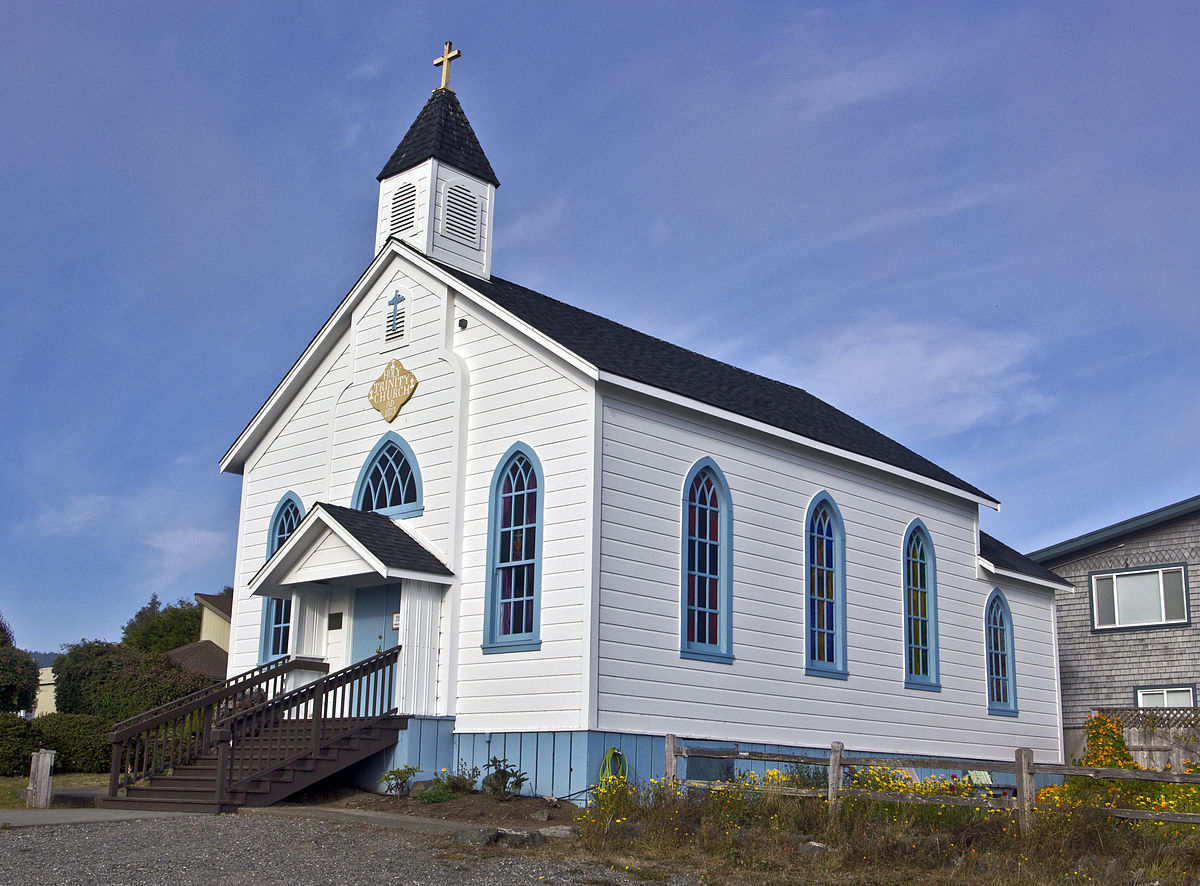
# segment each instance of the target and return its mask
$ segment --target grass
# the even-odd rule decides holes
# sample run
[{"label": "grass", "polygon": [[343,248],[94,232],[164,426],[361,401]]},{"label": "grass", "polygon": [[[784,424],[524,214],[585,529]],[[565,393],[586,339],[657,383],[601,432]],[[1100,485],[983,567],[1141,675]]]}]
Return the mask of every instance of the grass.
[{"label": "grass", "polygon": [[[27,775],[17,777],[0,777],[0,809],[26,808],[26,791],[29,781]],[[52,782],[53,788],[99,788],[108,786],[109,774],[78,773],[54,774]]]},{"label": "grass", "polygon": [[[1144,883],[1191,884],[1200,869],[1200,831],[1190,826],[1121,821],[1080,806],[1051,807],[1039,814],[1035,832],[1022,838],[1010,811],[937,804],[923,806],[855,799],[844,800],[834,816],[824,799],[787,797],[769,792],[772,784],[801,786],[793,774],[777,773],[743,778],[709,791],[682,788],[665,781],[633,786],[613,779],[594,788],[593,803],[579,814],[580,843],[593,860],[605,861],[651,880],[659,872],[691,871],[701,883],[724,884],[847,883],[960,884],[985,882],[991,886],[1073,883],[1131,883],[1131,873],[1141,869]],[[972,786],[931,779],[904,787],[916,793],[971,795]],[[858,773],[858,786],[880,789],[883,782],[904,777],[881,769]]]}]

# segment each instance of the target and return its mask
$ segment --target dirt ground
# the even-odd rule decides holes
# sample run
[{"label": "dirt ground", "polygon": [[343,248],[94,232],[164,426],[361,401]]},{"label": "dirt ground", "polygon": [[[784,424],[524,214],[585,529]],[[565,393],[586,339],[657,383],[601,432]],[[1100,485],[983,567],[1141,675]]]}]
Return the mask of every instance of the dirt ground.
[{"label": "dirt ground", "polygon": [[530,797],[517,797],[505,800],[483,793],[463,795],[442,803],[424,803],[416,791],[411,797],[399,798],[375,794],[352,787],[317,787],[293,796],[288,802],[300,805],[318,805],[383,812],[507,827],[533,829],[555,825],[569,825],[574,823],[577,807],[569,802]]}]

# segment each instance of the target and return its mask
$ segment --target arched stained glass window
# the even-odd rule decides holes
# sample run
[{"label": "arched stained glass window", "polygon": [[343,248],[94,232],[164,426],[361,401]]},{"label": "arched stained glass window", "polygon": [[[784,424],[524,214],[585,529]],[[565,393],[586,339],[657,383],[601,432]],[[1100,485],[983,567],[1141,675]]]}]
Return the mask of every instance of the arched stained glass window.
[{"label": "arched stained glass window", "polygon": [[909,530],[904,546],[904,601],[905,669],[906,685],[910,688],[940,690],[938,659],[935,566],[932,546],[927,532],[918,520]]},{"label": "arched stained glass window", "polygon": [[394,432],[388,432],[375,446],[365,463],[357,482],[353,499],[354,507],[395,517],[415,516],[423,511],[421,479],[415,456],[406,442]]},{"label": "arched stained glass window", "polygon": [[530,650],[540,648],[540,589],[542,517],[542,486],[540,465],[530,448],[516,443],[501,461],[493,478],[490,507],[488,589],[485,601],[485,652]]},{"label": "arched stained glass window", "polygon": [[[264,598],[260,634],[260,663],[287,655],[289,650],[292,602],[290,598]],[[290,491],[280,499],[272,515],[268,530],[267,546],[268,558],[272,556],[296,530],[304,517],[304,508],[299,496]]]},{"label": "arched stained glass window", "polygon": [[681,654],[687,657],[724,661],[731,660],[732,555],[731,508],[728,486],[715,463],[706,457],[694,466],[685,480],[683,510],[683,540],[681,619]]},{"label": "arched stained glass window", "polygon": [[845,612],[845,538],[842,520],[833,500],[825,493],[820,493],[810,505],[806,541],[807,570],[806,643],[806,673],[844,678],[847,674]]},{"label": "arched stained glass window", "polygon": [[985,609],[985,647],[989,713],[1010,716],[1017,715],[1017,706],[1011,613],[1003,594],[997,589],[992,592]]}]

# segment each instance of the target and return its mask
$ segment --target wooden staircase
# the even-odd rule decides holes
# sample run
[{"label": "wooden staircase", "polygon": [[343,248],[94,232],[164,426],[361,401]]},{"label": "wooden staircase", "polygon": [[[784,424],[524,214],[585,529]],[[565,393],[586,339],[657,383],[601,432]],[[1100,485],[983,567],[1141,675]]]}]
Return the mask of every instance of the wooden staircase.
[{"label": "wooden staircase", "polygon": [[395,744],[409,717],[397,714],[393,703],[399,646],[287,692],[285,673],[322,668],[310,662],[276,662],[117,725],[109,736],[113,749],[109,796],[100,805],[110,807],[216,813],[233,811],[241,806],[267,806]]}]

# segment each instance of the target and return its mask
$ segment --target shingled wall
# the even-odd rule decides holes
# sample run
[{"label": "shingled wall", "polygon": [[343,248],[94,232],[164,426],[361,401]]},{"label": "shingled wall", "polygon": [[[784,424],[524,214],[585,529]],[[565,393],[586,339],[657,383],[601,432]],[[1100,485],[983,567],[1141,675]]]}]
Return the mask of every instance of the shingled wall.
[{"label": "shingled wall", "polygon": [[[1093,708],[1135,706],[1137,687],[1188,685],[1200,688],[1200,515],[1194,515],[1108,542],[1080,556],[1045,564],[1076,587],[1074,591],[1059,591],[1056,596],[1065,752],[1068,758],[1078,756],[1082,751],[1084,721]],[[1187,625],[1097,632],[1092,629],[1089,575],[1096,572],[1155,567],[1187,563],[1187,592],[1190,621]]]}]

